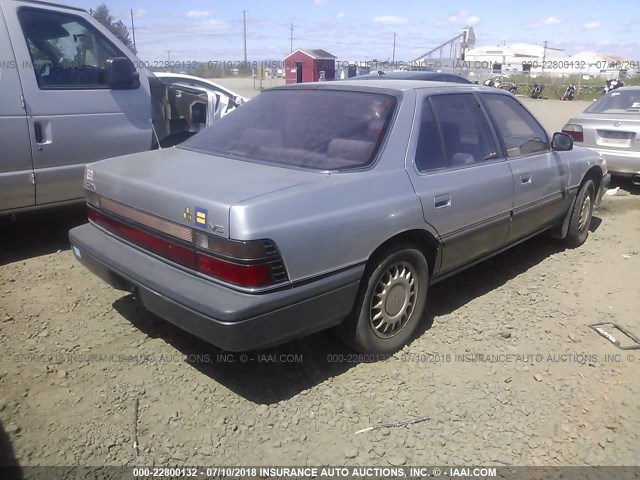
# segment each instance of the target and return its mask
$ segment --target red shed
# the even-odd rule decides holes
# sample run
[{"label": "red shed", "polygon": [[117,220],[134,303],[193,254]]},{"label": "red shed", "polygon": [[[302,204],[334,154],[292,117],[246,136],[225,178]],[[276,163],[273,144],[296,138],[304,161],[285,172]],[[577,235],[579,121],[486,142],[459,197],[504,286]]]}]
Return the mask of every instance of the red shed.
[{"label": "red shed", "polygon": [[335,63],[336,57],[321,49],[297,49],[284,58],[285,78],[287,84],[319,81],[322,76],[321,72],[324,72],[324,80],[334,80],[336,68]]}]

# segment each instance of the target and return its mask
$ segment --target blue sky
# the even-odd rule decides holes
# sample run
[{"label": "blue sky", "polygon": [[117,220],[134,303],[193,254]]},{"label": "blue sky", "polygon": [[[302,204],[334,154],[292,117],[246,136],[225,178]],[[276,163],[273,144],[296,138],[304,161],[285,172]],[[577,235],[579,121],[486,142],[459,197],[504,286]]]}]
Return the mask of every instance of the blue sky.
[{"label": "blue sky", "polygon": [[[640,61],[640,12],[636,0],[621,0],[611,9],[601,0],[582,0],[578,3],[543,0],[528,2],[494,0],[486,3],[475,1],[444,2],[395,0],[391,2],[378,0],[247,0],[223,1],[185,0],[173,2],[162,2],[147,0],[105,0],[112,14],[130,26],[129,10],[136,12],[136,36],[139,58],[150,61],[168,59],[167,50],[171,50],[171,60],[191,61],[243,60],[242,14],[247,10],[247,46],[249,60],[280,59],[289,53],[290,23],[295,24],[293,48],[322,48],[342,59],[362,61],[374,59],[386,60],[392,57],[393,33],[397,33],[396,60],[411,60],[458,34],[465,25],[473,26],[477,37],[476,46],[521,42],[542,44],[546,40],[550,47],[563,48],[570,55],[586,50],[619,55],[629,60]],[[101,0],[60,0],[86,9],[95,8]]]}]

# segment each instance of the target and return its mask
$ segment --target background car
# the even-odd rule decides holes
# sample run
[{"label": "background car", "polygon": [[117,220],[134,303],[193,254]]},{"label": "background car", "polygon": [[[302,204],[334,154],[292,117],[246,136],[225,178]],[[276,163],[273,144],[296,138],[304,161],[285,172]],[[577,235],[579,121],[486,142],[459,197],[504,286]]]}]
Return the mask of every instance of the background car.
[{"label": "background car", "polygon": [[431,81],[448,82],[470,84],[474,83],[460,75],[439,72],[425,71],[402,71],[386,72],[380,71],[356,77],[359,80],[381,79],[398,80],[414,80]]},{"label": "background car", "polygon": [[583,146],[601,154],[606,159],[609,170],[612,174],[631,178],[634,184],[640,185],[640,87],[622,87],[611,91],[601,97],[586,109],[581,115],[571,118],[562,131],[572,136],[577,145]]},{"label": "background car", "polygon": [[198,77],[190,75],[170,72],[154,72],[155,76],[167,84],[176,85],[183,85],[206,90],[215,94],[219,97],[220,105],[215,118],[219,118],[240,105],[249,101],[249,98],[244,97],[239,94],[208,79]]},{"label": "background car", "polygon": [[549,230],[575,248],[588,237],[592,211],[610,180],[600,156],[585,149],[573,149],[572,137],[558,132],[552,138],[520,102],[508,92],[485,87],[441,82],[352,80],[286,86],[268,90],[176,148],[105,160],[87,167],[86,182],[90,224],[73,229],[69,235],[76,258],[110,285],[133,293],[149,311],[226,350],[245,350],[271,346],[336,325],[347,344],[360,351],[381,354],[397,351],[411,339],[425,310],[429,285],[539,233]]}]

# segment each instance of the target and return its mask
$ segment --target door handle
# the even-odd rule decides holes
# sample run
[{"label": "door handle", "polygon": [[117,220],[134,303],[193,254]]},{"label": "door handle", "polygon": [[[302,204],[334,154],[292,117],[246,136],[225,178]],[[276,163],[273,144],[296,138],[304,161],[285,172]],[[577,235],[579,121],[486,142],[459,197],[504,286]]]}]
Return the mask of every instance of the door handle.
[{"label": "door handle", "polygon": [[40,122],[35,122],[34,124],[35,138],[36,143],[40,144],[44,143],[43,136],[42,126]]},{"label": "door handle", "polygon": [[530,173],[526,173],[520,175],[521,184],[531,184],[532,179]]},{"label": "door handle", "polygon": [[39,120],[34,122],[34,130],[35,142],[39,151],[43,151],[44,145],[48,145],[52,143],[52,133],[51,124],[49,120]]},{"label": "door handle", "polygon": [[443,195],[441,195],[434,197],[434,208],[436,209],[445,208],[451,206],[451,195],[447,194]]}]

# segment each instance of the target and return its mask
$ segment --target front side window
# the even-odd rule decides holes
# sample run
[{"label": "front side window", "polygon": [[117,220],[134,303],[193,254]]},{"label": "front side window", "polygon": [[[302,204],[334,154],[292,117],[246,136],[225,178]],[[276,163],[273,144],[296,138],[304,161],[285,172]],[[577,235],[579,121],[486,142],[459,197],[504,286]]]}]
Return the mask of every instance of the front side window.
[{"label": "front side window", "polygon": [[371,164],[388,128],[396,103],[396,97],[382,94],[324,89],[277,89],[262,93],[242,107],[225,116],[178,147],[216,155],[221,155],[246,160],[263,161],[287,166],[304,167],[321,170],[337,170],[361,167]]},{"label": "front side window", "polygon": [[514,98],[506,95],[482,94],[483,99],[498,132],[504,142],[508,157],[511,158],[545,152],[550,150],[547,134],[527,110]]},{"label": "front side window", "polygon": [[25,8],[20,10],[18,15],[26,40],[38,84],[41,89],[80,88],[106,88],[105,77],[107,59],[124,56],[120,51],[83,19],[76,16],[36,9]]}]

